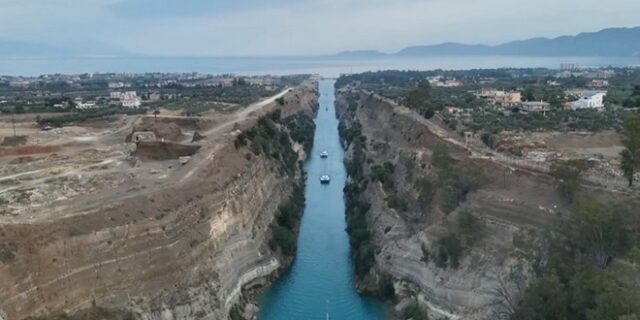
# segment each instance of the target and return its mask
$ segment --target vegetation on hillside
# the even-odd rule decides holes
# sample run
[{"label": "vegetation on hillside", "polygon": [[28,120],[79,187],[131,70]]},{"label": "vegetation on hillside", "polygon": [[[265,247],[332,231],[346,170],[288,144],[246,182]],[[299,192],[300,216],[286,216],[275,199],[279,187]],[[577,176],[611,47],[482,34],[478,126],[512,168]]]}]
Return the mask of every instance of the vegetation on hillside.
[{"label": "vegetation on hillside", "polygon": [[304,188],[303,184],[299,184],[293,187],[292,195],[289,199],[279,206],[275,221],[271,224],[271,239],[269,243],[272,249],[279,249],[285,256],[294,256],[297,248],[297,230],[300,222],[301,216],[305,201]]},{"label": "vegetation on hillside", "polygon": [[236,138],[234,143],[237,148],[248,145],[255,155],[259,155],[263,154],[279,161],[282,171],[292,173],[295,169],[298,162],[298,155],[293,149],[291,142],[292,140],[302,145],[307,155],[312,148],[315,125],[310,117],[301,113],[295,114],[283,119],[279,109],[267,115],[260,118],[255,126],[240,133]]},{"label": "vegetation on hillside", "polygon": [[486,178],[482,173],[482,169],[472,161],[468,160],[457,162],[452,158],[446,145],[442,144],[438,144],[434,149],[432,163],[436,171],[437,178],[436,183],[437,190],[436,197],[441,208],[445,213],[449,213],[456,209],[461,202],[464,201],[468,193],[476,190],[486,183]]},{"label": "vegetation on hillside", "polygon": [[139,108],[135,108],[107,107],[109,108],[91,109],[83,110],[68,114],[57,116],[37,119],[38,125],[43,126],[61,127],[66,124],[72,123],[76,123],[88,120],[111,116],[118,114],[134,115],[139,114],[145,114],[148,109]]},{"label": "vegetation on hillside", "polygon": [[627,116],[624,121],[621,132],[622,136],[622,141],[625,148],[621,153],[621,169],[624,175],[628,179],[629,187],[633,185],[634,176],[638,169],[640,169],[640,114],[635,114]]},{"label": "vegetation on hillside", "polygon": [[580,178],[582,173],[586,168],[585,162],[581,160],[571,160],[567,161],[559,161],[552,164],[550,173],[554,180],[559,193],[564,198],[569,201],[573,201],[578,193],[580,185]]},{"label": "vegetation on hillside", "polygon": [[[528,131],[553,130],[567,131],[574,130],[597,131],[618,128],[627,112],[624,108],[639,107],[640,103],[640,70],[615,69],[617,75],[609,79],[610,84],[605,102],[610,107],[605,113],[592,110],[563,110],[562,105],[567,102],[572,101],[576,98],[564,90],[587,88],[588,79],[581,77],[555,78],[557,71],[546,69],[489,69],[477,70],[446,71],[442,70],[426,71],[382,71],[341,76],[336,83],[337,88],[354,85],[361,89],[377,93],[415,110],[426,118],[430,118],[437,112],[450,105],[468,111],[468,117],[444,117],[453,129],[474,131],[490,135],[506,130],[515,131],[519,130]],[[503,90],[518,90],[522,92],[523,100],[534,101],[545,101],[551,104],[552,110],[544,115],[536,113],[528,114],[519,112],[517,106],[506,110],[488,105],[486,101],[473,93],[483,88],[497,88]],[[432,87],[426,79],[435,76],[458,79],[463,84],[459,87]],[[548,82],[557,83],[551,87]]]},{"label": "vegetation on hillside", "polygon": [[547,231],[533,247],[537,249],[532,262],[534,266],[535,277],[524,292],[514,299],[513,311],[509,317],[514,320],[555,319],[579,320],[614,319],[637,319],[640,314],[640,286],[637,280],[640,276],[640,217],[635,203],[609,204],[599,203],[593,199],[579,198],[571,215],[561,221],[558,227]]},{"label": "vegetation on hillside", "polygon": [[[345,147],[351,149],[352,155],[350,159],[346,161],[346,168],[349,178],[344,189],[346,208],[347,230],[350,239],[350,243],[354,264],[355,274],[359,277],[364,277],[375,263],[375,248],[367,220],[367,215],[371,205],[361,197],[369,182],[365,175],[364,170],[366,143],[366,139],[362,134],[362,127],[360,123],[356,121],[349,123],[343,120],[339,125],[339,133],[345,144]],[[349,103],[349,108],[352,114],[357,105],[353,99]]]},{"label": "vegetation on hillside", "polygon": [[[298,161],[298,154],[294,151],[291,141],[301,144],[308,155],[312,147],[315,125],[310,117],[303,113],[298,113],[285,118],[281,118],[281,111],[277,110],[258,119],[256,125],[242,132],[235,139],[235,148],[249,147],[253,154],[270,157],[279,163],[281,172],[291,175],[295,173],[296,168],[302,169],[301,162]],[[297,231],[305,201],[304,190],[304,184],[301,180],[294,185],[291,197],[280,205],[274,221],[271,226],[271,236],[270,245],[274,250],[278,250],[287,256],[295,255],[297,244]]]}]

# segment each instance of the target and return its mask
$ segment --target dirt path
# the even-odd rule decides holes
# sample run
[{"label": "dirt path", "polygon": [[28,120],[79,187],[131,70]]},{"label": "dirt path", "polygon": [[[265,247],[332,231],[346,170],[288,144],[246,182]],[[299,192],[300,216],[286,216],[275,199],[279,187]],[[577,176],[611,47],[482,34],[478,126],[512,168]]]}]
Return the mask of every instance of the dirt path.
[{"label": "dirt path", "polygon": [[[287,88],[280,93],[255,103],[230,115],[229,121],[215,126],[203,133],[207,137],[201,151],[195,154],[187,164],[169,171],[167,175],[153,180],[146,178],[139,180],[135,190],[119,188],[103,190],[97,194],[87,194],[68,202],[49,206],[45,212],[41,212],[36,215],[23,215],[6,219],[7,223],[18,221],[32,223],[56,219],[66,215],[87,214],[98,209],[106,203],[111,203],[138,196],[152,193],[165,188],[186,183],[193,177],[197,177],[197,173],[208,163],[214,159],[215,154],[221,150],[226,144],[224,135],[232,129],[235,124],[245,121],[263,108],[272,104],[279,98],[287,94],[291,90]],[[133,124],[138,117],[129,117],[124,125],[108,134],[96,136],[96,140],[107,140],[120,139],[123,134],[130,131]],[[55,177],[79,173],[88,174],[84,169],[123,160],[123,158],[109,158],[101,162],[75,168],[69,171],[58,174]],[[135,168],[128,169],[139,176],[145,170],[150,168]],[[46,179],[50,179],[51,175],[45,178],[29,181],[30,185],[41,183]],[[36,170],[31,172],[21,173],[27,175],[39,173],[49,169],[43,169],[43,171]],[[26,185],[22,184],[20,186],[10,187],[0,192],[6,192]],[[191,138],[185,139],[184,143],[190,143]],[[123,169],[119,168],[110,169],[116,172]],[[102,174],[110,172],[106,170],[97,173]]]},{"label": "dirt path", "polygon": [[[209,137],[213,135],[217,135],[226,130],[233,128],[234,125],[245,120],[253,113],[272,103],[277,99],[284,96],[285,94],[289,92],[290,88],[286,88],[278,94],[271,97],[255,103],[235,113],[233,119],[220,125],[214,127],[204,132],[203,135]],[[202,166],[203,162],[201,161],[195,165],[185,174],[180,178],[179,183],[183,183],[191,177]],[[207,154],[202,159],[212,159],[216,151],[217,151],[223,146],[219,145],[215,145],[212,149],[207,151]]]}]

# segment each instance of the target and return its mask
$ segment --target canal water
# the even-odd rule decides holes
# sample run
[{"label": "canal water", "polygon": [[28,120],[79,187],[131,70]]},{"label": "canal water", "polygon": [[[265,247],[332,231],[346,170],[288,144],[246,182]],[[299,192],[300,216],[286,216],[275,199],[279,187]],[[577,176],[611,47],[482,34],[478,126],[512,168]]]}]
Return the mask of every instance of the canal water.
[{"label": "canal water", "polygon": [[[259,320],[282,320],[313,319],[324,320],[369,319],[373,320],[386,318],[382,304],[371,298],[361,296],[355,291],[353,270],[348,236],[346,232],[345,209],[343,190],[346,179],[346,172],[343,162],[343,153],[338,134],[338,121],[335,116],[334,101],[334,81],[320,81],[320,105],[317,117],[314,147],[305,165],[307,173],[306,192],[306,205],[301,223],[296,257],[289,271],[273,284],[264,295],[260,304]],[[322,185],[319,180],[320,176],[325,174],[331,177],[330,185]],[[324,150],[328,151],[329,157],[322,159],[319,155]]]}]

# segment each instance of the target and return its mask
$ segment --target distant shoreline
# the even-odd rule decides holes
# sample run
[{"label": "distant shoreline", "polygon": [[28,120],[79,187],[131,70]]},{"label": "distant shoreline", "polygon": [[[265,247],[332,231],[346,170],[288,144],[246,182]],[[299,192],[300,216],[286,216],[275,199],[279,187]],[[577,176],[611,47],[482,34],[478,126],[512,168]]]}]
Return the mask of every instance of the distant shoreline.
[{"label": "distant shoreline", "polygon": [[570,57],[566,56],[552,57],[496,56],[475,56],[411,57],[359,58],[355,59],[328,57],[139,57],[91,57],[69,58],[0,58],[0,68],[2,75],[13,76],[37,76],[45,74],[124,73],[178,72],[182,73],[195,72],[213,74],[260,75],[317,74],[327,77],[336,77],[342,74],[395,69],[402,70],[435,70],[439,69],[450,70],[505,68],[541,68],[558,69],[562,63],[574,63],[586,68],[611,67],[640,67],[640,57]]}]

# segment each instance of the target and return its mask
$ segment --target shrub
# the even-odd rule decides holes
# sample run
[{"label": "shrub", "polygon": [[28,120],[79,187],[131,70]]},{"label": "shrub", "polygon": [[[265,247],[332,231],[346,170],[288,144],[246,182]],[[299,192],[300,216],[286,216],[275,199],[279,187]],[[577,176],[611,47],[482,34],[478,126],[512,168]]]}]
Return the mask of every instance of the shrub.
[{"label": "shrub", "polygon": [[294,234],[291,230],[279,225],[272,225],[272,248],[280,248],[283,254],[287,256],[293,256],[295,253],[297,245],[296,242],[296,238]]},{"label": "shrub", "polygon": [[580,187],[580,177],[585,168],[584,162],[576,160],[572,160],[570,161],[554,162],[551,166],[551,174],[555,181],[556,187],[561,195],[566,199],[570,201],[573,201]]},{"label": "shrub", "polygon": [[408,209],[408,204],[406,200],[401,196],[397,194],[393,194],[391,195],[386,197],[385,200],[387,204],[388,207],[394,209],[402,211],[407,211]]},{"label": "shrub", "polygon": [[386,274],[381,276],[378,282],[378,291],[380,295],[381,298],[385,300],[391,300],[395,298],[395,290],[393,282],[393,278],[390,275]]},{"label": "shrub", "polygon": [[426,310],[423,306],[421,306],[419,302],[415,301],[413,301],[407,305],[402,311],[402,315],[404,319],[420,320],[428,320],[428,314]]},{"label": "shrub", "polygon": [[463,238],[468,241],[476,240],[481,234],[484,229],[484,224],[480,219],[473,215],[471,211],[467,209],[462,209],[458,214],[456,221],[457,226]]},{"label": "shrub", "polygon": [[393,189],[394,185],[393,178],[393,173],[395,169],[393,165],[389,162],[385,162],[384,164],[380,165],[374,165],[370,167],[372,179],[381,182],[385,190],[389,191]]},{"label": "shrub", "polygon": [[462,253],[463,249],[461,242],[457,235],[450,233],[439,238],[436,243],[437,248],[436,251],[436,255],[434,261],[436,265],[441,268],[445,268],[450,267],[456,269],[459,265],[459,259]]},{"label": "shrub", "polygon": [[299,185],[294,187],[291,197],[279,206],[275,219],[271,226],[272,235],[271,238],[270,245],[275,251],[278,247],[285,256],[294,256],[297,246],[297,230],[304,204],[304,188]]}]

